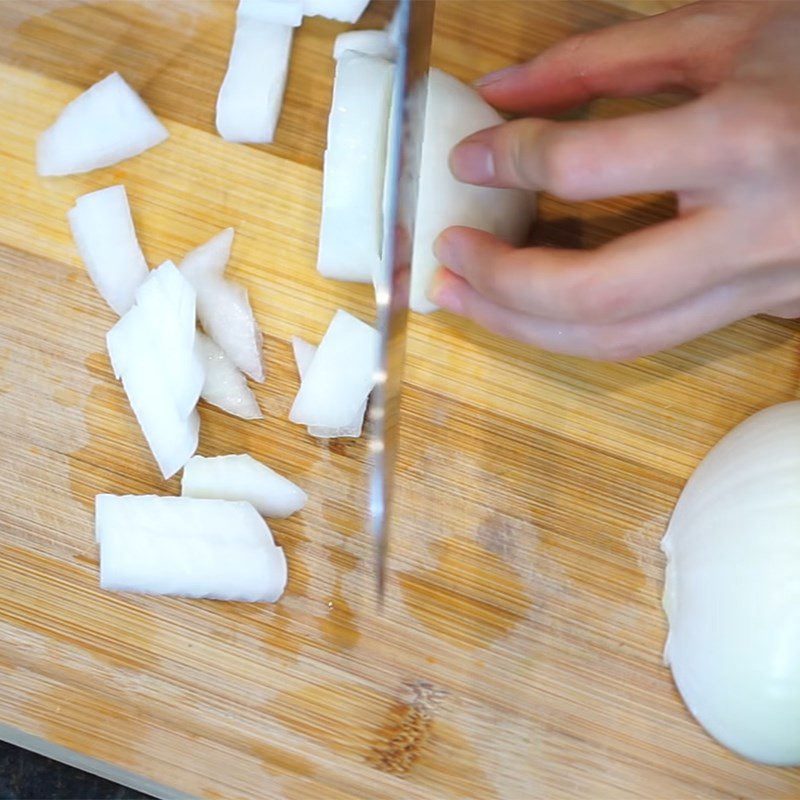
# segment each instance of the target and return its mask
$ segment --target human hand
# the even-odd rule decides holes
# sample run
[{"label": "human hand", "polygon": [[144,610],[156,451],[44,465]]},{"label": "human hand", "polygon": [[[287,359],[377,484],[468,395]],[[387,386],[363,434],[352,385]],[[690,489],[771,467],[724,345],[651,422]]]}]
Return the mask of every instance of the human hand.
[{"label": "human hand", "polygon": [[[647,19],[622,24],[565,40],[529,62],[488,76],[478,83],[484,99],[504,111],[533,115],[474,134],[455,147],[450,166],[457,179],[476,184],[544,190],[569,201],[583,201],[641,192],[672,191],[678,199],[678,218],[627,235],[591,251],[530,247],[517,250],[484,232],[460,227],[446,229],[434,246],[443,265],[430,293],[442,308],[467,316],[490,330],[554,351],[606,360],[624,360],[667,348],[757,312],[789,318],[800,314],[800,2],[754,2],[702,2]],[[696,97],[674,108],[605,121],[556,122],[540,118],[601,97],[640,96],[672,89],[688,89]]]}]

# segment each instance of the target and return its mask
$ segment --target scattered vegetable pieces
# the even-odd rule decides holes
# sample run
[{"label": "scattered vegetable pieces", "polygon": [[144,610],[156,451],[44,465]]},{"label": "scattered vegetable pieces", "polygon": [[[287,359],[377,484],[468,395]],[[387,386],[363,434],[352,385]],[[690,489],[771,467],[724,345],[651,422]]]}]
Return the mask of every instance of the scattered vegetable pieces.
[{"label": "scattered vegetable pieces", "polygon": [[247,501],[266,517],[285,518],[302,509],[308,500],[306,493],[295,484],[275,471],[246,454],[211,457],[194,456],[185,465],[182,477],[182,495],[187,497],[206,498]]},{"label": "scattered vegetable pieces", "polygon": [[195,291],[172,263],[167,261],[151,273],[136,293],[136,303],[107,334],[107,345],[115,375],[121,379],[133,411],[164,477],[169,478],[181,468],[196,450],[198,441],[199,419],[195,408],[204,379],[204,371],[195,349]]},{"label": "scattered vegetable pieces", "polygon": [[347,312],[340,310],[335,315],[306,372],[290,413],[290,420],[299,424],[332,428],[342,428],[352,423],[375,384],[380,337],[376,330]]},{"label": "scattered vegetable pieces", "polygon": [[[216,126],[220,136],[229,141],[251,143],[270,143],[274,137],[283,99],[292,41],[294,20],[294,4],[277,0],[259,3],[242,0],[237,13],[236,28],[227,71],[218,95],[216,113]],[[292,19],[292,24],[276,20]]]},{"label": "scattered vegetable pieces", "polygon": [[195,346],[205,371],[205,377],[200,398],[228,413],[244,419],[259,419],[263,417],[256,398],[249,386],[244,375],[218,345],[209,337],[199,331],[196,334]]},{"label": "scattered vegetable pieces", "polygon": [[137,288],[148,276],[148,268],[137,239],[124,186],[116,185],[78,197],[75,205],[68,213],[68,219],[78,251],[98,292],[118,315],[124,314],[133,304]]},{"label": "scattered vegetable pieces", "polygon": [[41,134],[37,143],[37,173],[43,176],[58,176],[86,172],[111,165],[139,154],[168,138],[168,132],[139,96],[118,73],[114,72],[85,91],[66,106],[52,126]]},{"label": "scattered vegetable pieces", "polygon": [[247,292],[242,286],[224,278],[224,272],[229,258],[235,231],[229,227],[186,255],[180,265],[181,272],[197,291],[197,314],[204,331],[217,343],[236,366],[256,381],[263,382],[265,375],[262,360],[262,336],[259,330],[250,305]]},{"label": "scattered vegetable pieces", "polygon": [[276,546],[268,525],[250,503],[180,497],[102,495],[96,498],[95,521],[96,535],[100,548],[100,586],[106,590],[256,602],[276,602],[283,593],[287,579],[286,561],[282,548]]},{"label": "scattered vegetable pieces", "polygon": [[[357,438],[361,436],[367,405],[367,400],[365,400],[351,423],[341,427],[308,426],[307,430],[310,435],[317,438]],[[299,337],[294,336],[292,340],[293,353],[299,376],[302,381],[315,355],[317,348]]]}]

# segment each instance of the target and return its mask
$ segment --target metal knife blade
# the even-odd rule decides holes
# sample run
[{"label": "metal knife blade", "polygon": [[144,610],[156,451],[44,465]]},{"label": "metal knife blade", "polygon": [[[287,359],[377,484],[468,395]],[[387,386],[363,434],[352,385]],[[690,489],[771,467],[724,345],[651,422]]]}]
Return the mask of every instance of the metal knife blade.
[{"label": "metal knife blade", "polygon": [[399,437],[400,397],[403,377],[411,260],[422,140],[435,6],[434,0],[399,0],[395,20],[398,50],[387,141],[387,169],[384,196],[384,238],[382,266],[375,280],[378,327],[381,339],[376,383],[370,407],[371,434],[370,447],[370,524],[373,538],[378,597],[382,603],[385,589],[393,484]]}]

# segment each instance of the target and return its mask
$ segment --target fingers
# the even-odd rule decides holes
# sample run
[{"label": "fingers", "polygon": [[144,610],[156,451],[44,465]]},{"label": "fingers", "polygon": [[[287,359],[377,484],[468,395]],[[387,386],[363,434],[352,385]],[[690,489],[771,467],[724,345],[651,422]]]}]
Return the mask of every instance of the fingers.
[{"label": "fingers", "polygon": [[522,341],[552,352],[607,361],[625,361],[667,349],[749,315],[752,311],[740,289],[729,286],[717,287],[674,307],[647,316],[608,325],[597,325],[582,323],[564,323],[530,316],[498,306],[478,293],[462,279],[444,270],[438,278],[435,300],[445,309],[469,318],[481,326],[497,334]]},{"label": "fingers", "polygon": [[564,122],[530,119],[515,120],[473,134],[457,145],[450,154],[450,167],[455,177],[464,182],[491,186],[543,190],[567,200],[577,201],[654,191],[672,191],[702,188],[713,182],[724,167],[725,142],[718,139],[719,116],[714,98],[704,98],[675,108],[610,120]]},{"label": "fingers", "polygon": [[540,247],[516,249],[485,232],[461,227],[447,229],[435,242],[435,251],[440,262],[495,305],[541,318],[563,322],[608,323],[635,317],[676,303],[720,283],[729,281],[747,269],[741,262],[735,234],[719,212],[702,210],[691,215],[629,234],[595,250],[571,250]]},{"label": "fingers", "polygon": [[733,56],[752,25],[754,17],[764,12],[757,3],[739,3],[727,5],[697,4],[645,19],[627,22],[566,39],[545,51],[532,61],[488,75],[476,83],[480,91],[490,104],[509,112],[542,115],[557,113],[600,97],[633,97],[679,88],[701,92],[718,84],[730,71]]}]

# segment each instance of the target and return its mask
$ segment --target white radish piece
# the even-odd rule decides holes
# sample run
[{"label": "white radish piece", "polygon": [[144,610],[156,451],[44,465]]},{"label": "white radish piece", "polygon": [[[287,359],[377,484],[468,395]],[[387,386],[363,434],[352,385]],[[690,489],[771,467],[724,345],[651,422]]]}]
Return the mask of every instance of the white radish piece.
[{"label": "white radish piece", "polygon": [[350,30],[338,35],[334,43],[333,58],[338,61],[342,56],[351,51],[366,55],[380,57],[392,61],[396,58],[396,46],[391,37],[389,32],[385,30]]},{"label": "white radish piece", "polygon": [[342,22],[355,23],[360,18],[368,4],[370,0],[304,0],[304,15],[309,16],[321,16]]},{"label": "white radish piece", "polygon": [[670,665],[677,686],[690,711],[712,736],[729,748],[753,760],[781,766],[800,766],[800,494],[800,400],[773,406],[750,417],[725,436],[705,457],[684,487],[661,546],[668,558],[663,601],[670,627],[665,649],[665,662]]},{"label": "white radish piece", "polygon": [[95,540],[101,543],[107,530],[124,526],[156,532],[163,531],[165,536],[181,537],[189,539],[206,538],[225,544],[238,544],[248,546],[275,546],[270,530],[256,509],[249,503],[215,499],[146,495],[126,495],[98,494],[95,501]]},{"label": "white radish piece", "polygon": [[107,590],[246,601],[275,602],[281,595],[286,585],[287,571],[283,550],[275,545],[268,526],[249,503],[176,497],[98,495],[96,503],[96,537],[100,545],[100,586]]},{"label": "white radish piece", "polygon": [[205,372],[205,378],[201,393],[201,398],[226,412],[244,419],[259,419],[263,417],[256,398],[249,386],[244,375],[218,345],[209,337],[199,331],[196,334],[195,346]]},{"label": "white radish piece", "polygon": [[[351,423],[341,427],[333,428],[321,426],[307,426],[308,434],[316,438],[357,438],[361,436],[367,405],[367,400],[365,400]],[[315,355],[317,348],[299,337],[293,336],[292,341],[293,353],[299,376],[302,381]]]},{"label": "white radish piece", "polygon": [[283,593],[287,578],[287,568],[283,550],[220,543],[204,539],[196,540],[165,537],[161,532],[120,528],[108,533],[100,550],[100,585],[103,590],[251,602],[276,602]]},{"label": "white radish piece", "polygon": [[203,368],[195,349],[196,327],[196,296],[192,286],[181,274],[171,261],[166,261],[138,288],[136,295],[136,308],[141,321],[140,335],[144,338],[148,336],[153,355],[162,365],[165,377],[174,397],[178,413],[185,417],[195,408],[205,377]]},{"label": "white radish piece", "polygon": [[204,330],[223,350],[236,366],[256,381],[262,382],[265,376],[262,361],[262,336],[257,326],[249,301],[247,291],[241,286],[223,277],[230,254],[234,233],[233,227],[222,231],[207,242],[188,253],[180,264],[181,273],[193,286],[197,294],[197,316]]},{"label": "white radish piece", "polygon": [[454,179],[448,165],[449,153],[453,146],[467,135],[502,122],[503,118],[472,89],[439,69],[433,68],[429,74],[416,215],[410,296],[410,307],[416,311],[426,313],[437,309],[426,295],[439,264],[432,251],[433,242],[444,229],[454,225],[467,226],[490,232],[513,244],[520,243],[530,225],[532,211],[531,194],[520,190],[490,188],[464,184]]},{"label": "white radish piece", "polygon": [[246,454],[206,458],[201,456],[193,456],[184,467],[182,478],[182,496],[189,497],[248,501],[265,517],[284,518],[302,509],[308,501],[306,493],[295,484],[275,471]]},{"label": "white radish piece", "polygon": [[342,428],[352,423],[375,384],[380,338],[376,330],[347,312],[340,310],[335,315],[315,354],[301,385],[290,413],[290,421],[300,424],[333,428]]},{"label": "white radish piece", "polygon": [[247,17],[269,23],[293,27],[297,27],[302,23],[303,11],[303,0],[240,0],[237,10],[237,19]]},{"label": "white radish piece", "polygon": [[386,142],[394,65],[384,59],[348,51],[337,62],[324,165],[322,209],[317,266],[320,273],[326,277],[351,281],[370,282],[380,263],[383,232],[382,198],[386,157]]},{"label": "white radish piece", "polygon": [[[291,25],[266,21],[263,15],[254,12],[256,4],[243,2],[240,7],[227,71],[218,95],[216,110],[216,126],[220,136],[229,141],[251,143],[268,143],[273,140],[282,104],[288,68],[293,32]],[[268,7],[274,12],[279,3],[269,3]]]},{"label": "white radish piece", "polygon": [[37,173],[43,176],[56,176],[81,173],[108,166],[141,153],[168,138],[168,132],[139,96],[118,73],[114,72],[91,87],[68,104],[51,127],[41,134],[37,143]]},{"label": "white radish piece", "polygon": [[148,268],[137,239],[124,186],[117,185],[80,196],[67,214],[73,237],[80,255],[98,292],[118,315],[124,314],[133,304],[136,289],[147,278]]},{"label": "white radish piece", "polygon": [[204,379],[203,368],[195,350],[194,290],[171,262],[166,262],[150,274],[136,293],[137,302],[107,334],[107,346],[115,374],[121,379],[133,411],[164,477],[168,478],[180,469],[197,448],[199,421],[195,408]]}]

